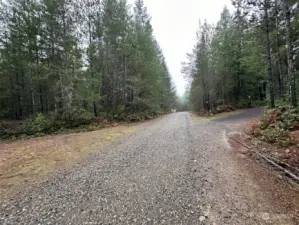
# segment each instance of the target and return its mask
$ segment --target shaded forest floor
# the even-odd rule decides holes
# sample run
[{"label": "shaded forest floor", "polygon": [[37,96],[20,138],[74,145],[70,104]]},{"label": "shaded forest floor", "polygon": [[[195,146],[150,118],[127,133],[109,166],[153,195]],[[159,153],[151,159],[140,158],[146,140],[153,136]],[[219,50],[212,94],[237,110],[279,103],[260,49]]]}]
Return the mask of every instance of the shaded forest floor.
[{"label": "shaded forest floor", "polygon": [[107,128],[91,132],[77,133],[42,137],[25,140],[20,140],[12,142],[8,142],[0,143],[0,198],[22,189],[27,183],[30,184],[41,181],[54,171],[61,168],[66,169],[79,162],[91,154],[102,150],[110,144],[118,140],[131,134],[135,131],[135,126],[122,125],[115,127]]}]

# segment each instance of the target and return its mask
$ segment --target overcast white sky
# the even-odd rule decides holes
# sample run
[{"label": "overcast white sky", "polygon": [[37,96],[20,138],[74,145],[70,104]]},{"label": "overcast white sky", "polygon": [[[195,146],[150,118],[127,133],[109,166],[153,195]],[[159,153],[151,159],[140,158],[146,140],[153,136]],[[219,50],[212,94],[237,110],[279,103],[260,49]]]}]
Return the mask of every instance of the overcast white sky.
[{"label": "overcast white sky", "polygon": [[[144,0],[146,6],[147,6],[149,14],[152,16],[152,24],[154,31],[154,33],[162,49],[167,61],[168,66],[174,82],[177,87],[178,94],[182,95],[184,92],[186,84],[181,73],[181,62],[185,60],[186,53],[191,51],[195,43],[195,34],[198,27],[199,18],[203,22],[205,18],[211,23],[215,23],[219,20],[221,11],[225,5],[232,9],[231,0]],[[127,0],[131,5],[136,0]]]}]

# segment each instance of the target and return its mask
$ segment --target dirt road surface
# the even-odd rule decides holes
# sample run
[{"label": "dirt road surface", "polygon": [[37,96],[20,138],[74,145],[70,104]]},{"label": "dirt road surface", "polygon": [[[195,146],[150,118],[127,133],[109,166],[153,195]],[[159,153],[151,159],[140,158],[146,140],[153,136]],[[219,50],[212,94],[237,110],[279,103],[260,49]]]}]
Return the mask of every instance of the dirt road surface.
[{"label": "dirt road surface", "polygon": [[299,193],[282,182],[253,160],[245,155],[238,154],[233,151],[227,139],[227,134],[234,131],[243,121],[260,114],[259,109],[254,109],[217,120],[205,121],[196,120],[188,112],[171,114],[161,118],[136,127],[136,132],[123,140],[110,146],[106,150],[93,154],[82,162],[70,170],[57,172],[55,176],[33,187],[24,189],[21,193],[2,201],[0,205],[0,224],[69,224],[73,225],[94,224],[179,224],[188,225],[199,224],[228,225],[281,224],[299,224]]}]

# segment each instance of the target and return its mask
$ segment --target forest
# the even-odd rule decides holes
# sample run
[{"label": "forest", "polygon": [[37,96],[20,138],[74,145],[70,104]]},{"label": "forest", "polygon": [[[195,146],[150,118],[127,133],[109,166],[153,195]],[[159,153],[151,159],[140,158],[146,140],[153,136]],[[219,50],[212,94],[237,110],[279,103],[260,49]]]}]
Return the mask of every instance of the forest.
[{"label": "forest", "polygon": [[87,123],[93,118],[104,118],[108,120],[133,120],[147,119],[169,111],[176,99],[175,90],[161,49],[153,34],[151,19],[143,0],[137,0],[134,6],[129,5],[125,0],[13,0],[9,1],[1,1],[0,13],[0,116],[2,120],[18,121],[29,119],[31,124],[35,122],[45,124],[47,128],[54,127],[49,120],[60,121],[60,125]]},{"label": "forest", "polygon": [[226,6],[221,13],[221,18],[215,26],[205,21],[201,23],[196,34],[197,42],[192,52],[188,53],[186,61],[182,63],[182,72],[189,82],[188,93],[190,107],[195,111],[208,110],[216,111],[218,106],[230,104],[237,108],[252,106],[269,105],[271,109],[280,104],[287,104],[293,107],[297,107],[298,90],[299,86],[296,81],[298,77],[299,59],[298,55],[299,51],[299,12],[298,1],[294,0],[232,0],[235,10],[231,13]]},{"label": "forest", "polygon": [[153,33],[151,19],[143,0],[136,0],[135,5],[130,5],[124,0],[13,0],[0,2],[0,100],[0,136],[38,133],[51,133],[62,127],[70,128],[105,121],[136,121],[153,118],[177,108],[180,112],[185,110],[218,112],[221,106],[229,105],[235,108],[241,108],[268,105],[272,108],[283,103],[297,108],[299,58],[297,56],[299,52],[299,10],[298,2],[294,0],[233,0],[234,10],[230,12],[226,6],[223,10],[219,22],[215,25],[204,21],[200,22],[196,35],[196,44],[182,64],[182,73],[189,83],[186,96],[178,99],[162,50]]}]

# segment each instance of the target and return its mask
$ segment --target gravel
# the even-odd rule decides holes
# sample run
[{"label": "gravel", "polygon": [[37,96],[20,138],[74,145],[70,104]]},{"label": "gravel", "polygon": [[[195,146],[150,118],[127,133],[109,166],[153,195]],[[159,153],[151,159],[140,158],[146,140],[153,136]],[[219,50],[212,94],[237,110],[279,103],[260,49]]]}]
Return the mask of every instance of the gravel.
[{"label": "gravel", "polygon": [[279,222],[281,216],[284,223],[295,224],[292,216],[281,209],[277,209],[268,202],[264,194],[252,179],[248,171],[244,170],[231,155],[230,150],[225,138],[225,128],[215,121],[207,122],[193,122],[188,113],[175,113],[149,123],[140,126],[135,134],[128,138],[89,158],[69,171],[59,171],[55,176],[36,186],[26,189],[20,194],[0,203],[0,224],[70,224],[74,225],[93,224],[199,224],[270,224],[272,219]]}]

